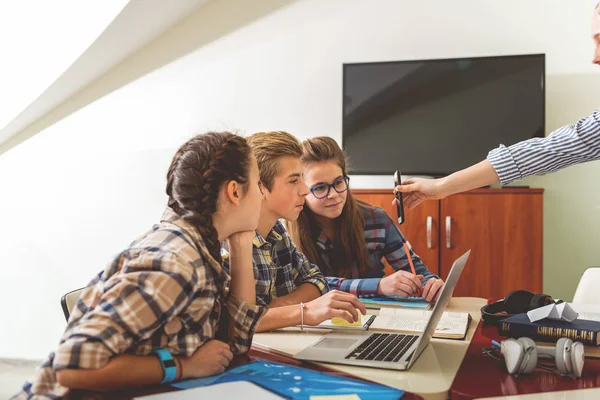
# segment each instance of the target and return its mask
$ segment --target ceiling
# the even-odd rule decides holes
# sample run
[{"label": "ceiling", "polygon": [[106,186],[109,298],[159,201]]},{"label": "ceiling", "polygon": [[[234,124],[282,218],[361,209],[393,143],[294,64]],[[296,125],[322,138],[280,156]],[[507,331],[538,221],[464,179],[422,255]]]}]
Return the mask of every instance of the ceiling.
[{"label": "ceiling", "polygon": [[[14,117],[9,116],[7,125],[0,129],[0,146],[14,136],[49,112],[148,44],[211,0],[189,0],[163,1],[129,0],[119,13],[71,65],[63,71],[58,72],[53,83],[33,96],[30,102],[19,111],[16,111]],[[37,68],[44,68],[43,63]]]}]

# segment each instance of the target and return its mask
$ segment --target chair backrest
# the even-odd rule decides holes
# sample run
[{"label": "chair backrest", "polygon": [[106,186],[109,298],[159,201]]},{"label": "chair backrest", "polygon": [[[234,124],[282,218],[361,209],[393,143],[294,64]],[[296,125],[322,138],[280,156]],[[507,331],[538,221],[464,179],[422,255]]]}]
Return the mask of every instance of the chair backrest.
[{"label": "chair backrest", "polygon": [[66,320],[68,321],[71,312],[82,292],[86,288],[80,288],[67,293],[61,297],[61,304]]},{"label": "chair backrest", "polygon": [[580,280],[575,292],[572,303],[600,304],[600,267],[589,267],[584,272]]}]

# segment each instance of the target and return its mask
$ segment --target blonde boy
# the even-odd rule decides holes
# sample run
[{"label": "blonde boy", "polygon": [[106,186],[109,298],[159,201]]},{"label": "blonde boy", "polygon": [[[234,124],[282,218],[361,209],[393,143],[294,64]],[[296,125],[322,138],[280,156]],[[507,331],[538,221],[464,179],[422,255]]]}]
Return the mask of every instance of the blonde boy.
[{"label": "blonde boy", "polygon": [[302,154],[301,145],[297,138],[286,132],[279,131],[256,133],[246,138],[258,162],[263,198],[258,226],[253,243],[253,259],[256,287],[257,303],[270,307],[258,326],[257,332],[301,324],[315,325],[327,319],[338,316],[352,322],[358,319],[357,307],[364,315],[366,311],[355,295],[338,291],[328,292],[326,279],[317,266],[309,262],[305,255],[297,250],[280,219],[295,221],[304,207],[305,196],[310,192],[303,179],[300,158]]}]

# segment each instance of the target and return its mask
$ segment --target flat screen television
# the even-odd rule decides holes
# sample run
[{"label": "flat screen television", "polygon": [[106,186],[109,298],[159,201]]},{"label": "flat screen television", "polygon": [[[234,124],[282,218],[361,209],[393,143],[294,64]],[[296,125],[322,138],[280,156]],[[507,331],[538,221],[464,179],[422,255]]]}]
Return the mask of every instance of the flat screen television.
[{"label": "flat screen television", "polygon": [[350,159],[351,173],[362,175],[376,175],[391,174],[398,169],[405,175],[444,176],[483,160],[490,150],[502,144],[507,146],[529,138],[544,136],[545,122],[545,54],[527,55],[343,64],[343,122],[342,145]]}]

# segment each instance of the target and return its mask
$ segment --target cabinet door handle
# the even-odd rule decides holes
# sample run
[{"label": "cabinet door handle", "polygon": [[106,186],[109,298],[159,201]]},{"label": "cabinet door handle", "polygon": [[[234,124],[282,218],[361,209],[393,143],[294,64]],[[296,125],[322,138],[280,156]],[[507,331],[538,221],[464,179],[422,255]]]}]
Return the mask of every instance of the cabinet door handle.
[{"label": "cabinet door handle", "polygon": [[432,232],[432,218],[433,217],[429,216],[427,218],[427,248],[431,249],[432,247],[432,240],[431,236]]},{"label": "cabinet door handle", "polygon": [[450,216],[446,216],[446,246],[449,250],[451,247],[451,218]]}]

